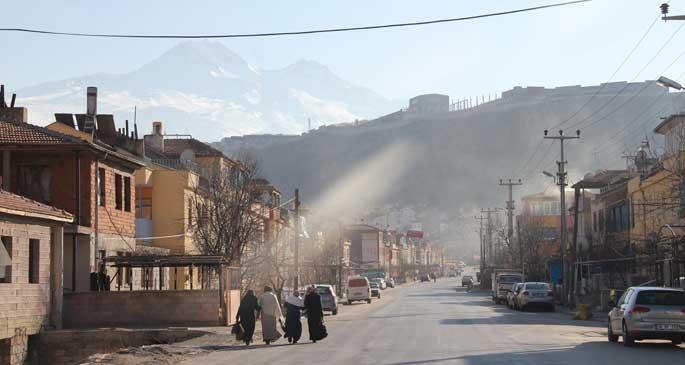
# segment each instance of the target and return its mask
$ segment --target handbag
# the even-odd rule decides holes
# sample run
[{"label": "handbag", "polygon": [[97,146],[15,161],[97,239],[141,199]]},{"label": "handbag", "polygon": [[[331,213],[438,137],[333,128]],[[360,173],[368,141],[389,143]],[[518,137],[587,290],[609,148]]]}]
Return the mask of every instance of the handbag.
[{"label": "handbag", "polygon": [[232,326],[232,328],[231,333],[235,335],[237,341],[240,341],[244,339],[245,332],[241,324],[239,322]]}]

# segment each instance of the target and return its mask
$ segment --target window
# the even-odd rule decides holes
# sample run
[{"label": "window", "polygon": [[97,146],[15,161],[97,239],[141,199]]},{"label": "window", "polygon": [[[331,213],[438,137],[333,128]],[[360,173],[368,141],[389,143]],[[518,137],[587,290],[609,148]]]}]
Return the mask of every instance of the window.
[{"label": "window", "polygon": [[131,178],[129,177],[124,177],[124,210],[128,212],[132,211],[131,210]]},{"label": "window", "polygon": [[12,275],[12,237],[6,236],[1,236],[2,247],[0,247],[0,283],[12,283],[11,273]]},{"label": "window", "polygon": [[122,202],[123,198],[122,189],[122,176],[118,174],[115,174],[115,209],[120,210],[122,210]]},{"label": "window", "polygon": [[28,271],[29,279],[29,283],[34,284],[39,284],[39,271],[40,249],[40,241],[36,239],[29,239],[29,273]]},{"label": "window", "polygon": [[136,191],[136,218],[152,219],[151,207],[152,209],[152,188],[148,187],[138,187]]},{"label": "window", "polygon": [[99,205],[103,207],[106,206],[106,173],[104,168],[99,168],[98,171],[99,196]]}]

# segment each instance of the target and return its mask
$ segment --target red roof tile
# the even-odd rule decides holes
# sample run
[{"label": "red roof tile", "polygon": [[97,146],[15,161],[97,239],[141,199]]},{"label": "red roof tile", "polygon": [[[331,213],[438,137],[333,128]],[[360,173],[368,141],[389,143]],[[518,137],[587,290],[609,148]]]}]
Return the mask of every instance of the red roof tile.
[{"label": "red roof tile", "polygon": [[77,139],[49,130],[46,128],[25,123],[15,123],[4,121],[0,121],[0,145],[5,144],[21,144],[44,145],[68,144],[81,143]]},{"label": "red roof tile", "polygon": [[63,210],[14,194],[4,190],[0,189],[0,213],[9,214],[18,216],[22,216],[72,222],[73,216],[69,213]]}]

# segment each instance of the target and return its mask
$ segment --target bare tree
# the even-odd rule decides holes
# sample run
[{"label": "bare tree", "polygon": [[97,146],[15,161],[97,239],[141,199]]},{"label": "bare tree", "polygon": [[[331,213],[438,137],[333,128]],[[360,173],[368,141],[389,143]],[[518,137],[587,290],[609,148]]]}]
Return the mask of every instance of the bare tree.
[{"label": "bare tree", "polygon": [[229,265],[237,265],[241,263],[241,259],[246,247],[256,239],[263,223],[259,213],[259,204],[256,189],[255,179],[258,173],[258,164],[256,159],[246,156],[242,160],[234,162],[227,159],[221,162],[205,168],[205,172],[196,185],[190,199],[191,213],[189,221],[198,249],[202,254],[213,255],[223,255],[227,260]]},{"label": "bare tree", "polygon": [[548,229],[534,222],[529,222],[526,224],[521,224],[519,231],[519,241],[523,263],[527,278],[531,280],[544,280],[546,269],[545,257],[541,251],[543,244],[549,244],[549,238],[546,233]]}]

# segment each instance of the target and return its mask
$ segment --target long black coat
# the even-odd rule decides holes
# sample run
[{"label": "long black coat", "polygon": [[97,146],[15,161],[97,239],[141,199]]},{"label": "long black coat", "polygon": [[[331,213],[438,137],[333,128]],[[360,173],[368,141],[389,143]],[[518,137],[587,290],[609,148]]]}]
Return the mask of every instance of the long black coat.
[{"label": "long black coat", "polygon": [[245,295],[241,301],[236,318],[236,321],[241,324],[245,332],[244,339],[246,342],[251,341],[255,330],[256,317],[256,313],[259,308],[256,296],[247,294],[249,295]]},{"label": "long black coat", "polygon": [[286,310],[285,333],[285,338],[291,338],[295,342],[299,341],[302,332],[301,313],[302,308],[296,305],[291,304],[286,302]]},{"label": "long black coat", "polygon": [[304,303],[307,314],[308,330],[309,330],[310,340],[315,341],[325,338],[327,334],[323,325],[323,316],[324,318],[320,294],[313,292],[305,296],[305,300]]}]

